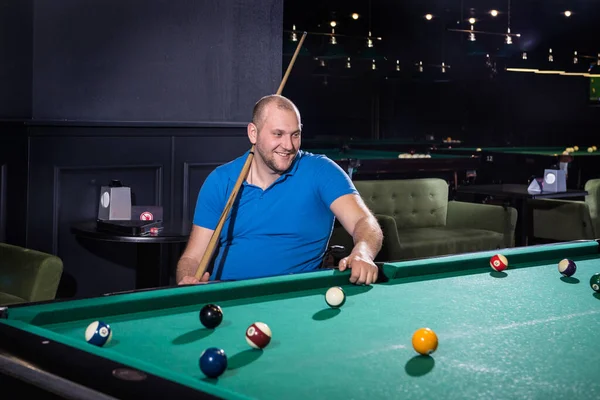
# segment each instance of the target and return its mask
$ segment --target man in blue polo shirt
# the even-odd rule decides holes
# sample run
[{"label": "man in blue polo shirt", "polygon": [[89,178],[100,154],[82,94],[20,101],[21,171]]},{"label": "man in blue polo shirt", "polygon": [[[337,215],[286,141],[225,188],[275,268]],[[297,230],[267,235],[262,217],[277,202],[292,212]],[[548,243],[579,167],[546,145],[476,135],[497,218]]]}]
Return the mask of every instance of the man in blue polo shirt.
[{"label": "man in blue polo shirt", "polygon": [[248,124],[248,137],[255,146],[255,154],[246,178],[241,187],[218,239],[218,252],[215,258],[212,274],[206,272],[199,282],[194,276],[249,153],[215,169],[205,181],[198,196],[190,239],[177,267],[177,283],[190,284],[214,280],[236,280],[313,271],[321,265],[336,217],[352,236],[355,244],[350,255],[339,262],[339,270],[351,269],[350,282],[360,284],[370,284],[376,280],[378,271],[373,261],[380,249],[383,235],[377,221],[362,201],[349,177],[338,165],[324,156],[300,151],[302,125],[299,111],[290,100],[282,96],[274,95],[262,98],[254,107],[252,122]]}]

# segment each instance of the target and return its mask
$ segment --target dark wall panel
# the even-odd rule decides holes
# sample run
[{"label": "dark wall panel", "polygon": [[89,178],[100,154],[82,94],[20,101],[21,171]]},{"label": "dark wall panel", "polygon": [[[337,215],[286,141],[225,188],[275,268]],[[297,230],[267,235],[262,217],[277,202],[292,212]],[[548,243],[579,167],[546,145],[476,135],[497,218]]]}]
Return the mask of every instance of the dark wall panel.
[{"label": "dark wall panel", "polygon": [[192,220],[199,190],[207,176],[218,166],[228,162],[242,155],[250,148],[250,144],[243,128],[238,128],[238,136],[196,137],[176,137],[174,144],[175,151],[174,156],[175,183],[174,198],[176,217],[186,220]]},{"label": "dark wall panel", "polygon": [[0,241],[22,246],[26,244],[26,214],[27,192],[28,146],[28,140],[26,128],[23,123],[16,123],[0,122]]},{"label": "dark wall panel", "polygon": [[[241,155],[250,148],[244,124],[227,124],[218,126],[178,128],[170,127],[119,127],[31,126],[31,149],[30,184],[27,217],[27,247],[58,255],[63,261],[65,270],[58,297],[86,297],[135,288],[139,249],[135,244],[97,241],[76,237],[70,229],[74,223],[96,220],[97,216],[100,188],[116,178],[132,189],[134,205],[163,205],[164,220],[176,222],[192,219],[198,192],[206,177],[216,167]],[[174,272],[174,264],[169,271]]]},{"label": "dark wall panel", "polygon": [[6,234],[7,212],[7,188],[6,190],[7,182],[7,164],[1,164],[0,167],[0,242],[6,242]]},{"label": "dark wall panel", "polygon": [[[121,179],[123,184],[130,186],[135,194],[147,185],[155,186],[155,169],[162,168],[163,192],[170,188],[170,139],[165,137],[143,138],[79,137],[31,137],[31,146],[30,189],[28,207],[28,245],[43,251],[54,252],[54,231],[66,227],[56,227],[56,219],[61,211],[61,194],[80,200],[81,208],[63,210],[74,215],[70,222],[75,222],[83,217],[94,219],[97,215],[97,198],[91,202],[101,186],[111,182],[105,178]],[[88,180],[79,180],[83,187],[67,186],[68,192],[61,193],[58,189],[64,172],[70,169],[89,171]],[[147,181],[135,175],[128,176],[122,172],[141,171],[146,171]],[[156,204],[169,208],[169,198],[162,204]],[[82,215],[81,210],[86,210],[87,215]],[[161,193],[160,200],[166,193]],[[100,176],[97,171],[103,171]],[[83,203],[84,199],[90,203]]]},{"label": "dark wall panel", "polygon": [[249,119],[252,107],[259,97],[276,91],[281,78],[281,57],[282,37],[281,26],[283,2],[275,0],[178,0],[123,1],[65,0],[59,1],[35,0],[33,18],[35,29],[33,44],[33,115],[34,119],[128,121],[245,121]]},{"label": "dark wall panel", "polygon": [[0,122],[0,239],[57,255],[63,259],[65,272],[58,297],[81,297],[134,288],[138,249],[128,244],[94,242],[75,237],[71,230],[72,223],[94,220],[97,216],[99,189],[113,179],[119,179],[133,190],[135,205],[163,205],[165,221],[191,219],[198,192],[205,178],[215,167],[243,154],[250,146],[244,130],[257,98],[276,92],[282,77],[282,34],[283,2],[275,0],[148,0],[103,1],[83,0],[0,0],[0,120],[16,119],[27,123]]},{"label": "dark wall panel", "polygon": [[31,118],[31,107],[32,85],[31,81],[32,69],[32,0],[0,0],[0,118]]},{"label": "dark wall panel", "polygon": [[130,186],[136,202],[141,205],[161,205],[167,209],[171,206],[170,198],[171,176],[171,139],[167,137],[113,137],[33,136],[31,140],[30,188],[27,217],[28,238],[27,243],[28,247],[58,255],[64,262],[64,278],[59,296],[91,296],[111,291],[133,289],[135,282],[136,247],[127,244],[101,243],[76,239],[71,232],[71,225],[77,222],[95,220],[97,216],[100,187],[109,184],[112,179],[120,179],[124,185]]},{"label": "dark wall panel", "polygon": [[54,195],[56,202],[54,212],[58,214],[54,217],[56,231],[52,233],[53,241],[53,252],[61,257],[65,266],[66,279],[73,281],[75,285],[63,285],[62,296],[71,293],[78,295],[99,295],[104,293],[131,289],[135,284],[135,275],[136,250],[135,245],[130,244],[108,243],[76,238],[69,228],[74,221],[92,221],[97,216],[101,185],[105,185],[112,179],[117,178],[132,189],[138,203],[146,205],[160,205],[161,194],[163,190],[162,183],[163,170],[161,165],[130,165],[119,167],[78,167],[58,168],[56,172]]}]

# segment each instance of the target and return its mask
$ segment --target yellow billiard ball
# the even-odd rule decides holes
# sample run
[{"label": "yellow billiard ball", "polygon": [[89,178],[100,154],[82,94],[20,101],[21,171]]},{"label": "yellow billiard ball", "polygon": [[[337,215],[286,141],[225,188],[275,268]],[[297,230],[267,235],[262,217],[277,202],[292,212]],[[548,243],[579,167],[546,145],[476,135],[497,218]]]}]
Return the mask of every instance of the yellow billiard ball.
[{"label": "yellow billiard ball", "polygon": [[438,340],[437,336],[435,332],[429,328],[419,328],[413,335],[412,340],[412,344],[415,351],[422,355],[429,355],[435,352],[438,346]]}]

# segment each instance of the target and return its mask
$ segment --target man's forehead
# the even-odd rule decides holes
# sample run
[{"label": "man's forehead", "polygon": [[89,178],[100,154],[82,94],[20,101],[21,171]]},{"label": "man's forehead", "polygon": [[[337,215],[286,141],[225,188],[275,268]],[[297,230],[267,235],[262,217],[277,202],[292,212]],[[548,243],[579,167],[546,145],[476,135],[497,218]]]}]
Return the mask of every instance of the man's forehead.
[{"label": "man's forehead", "polygon": [[283,108],[272,107],[264,110],[264,112],[261,119],[261,123],[269,122],[272,121],[278,117],[290,117],[294,118],[297,123],[300,123],[299,117],[295,111]]}]

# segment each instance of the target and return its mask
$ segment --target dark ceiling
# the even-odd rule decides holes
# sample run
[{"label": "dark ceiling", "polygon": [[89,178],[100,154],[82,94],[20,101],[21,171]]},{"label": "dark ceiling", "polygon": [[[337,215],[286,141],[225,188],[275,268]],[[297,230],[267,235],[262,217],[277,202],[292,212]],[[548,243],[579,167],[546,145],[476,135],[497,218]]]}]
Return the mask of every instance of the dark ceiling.
[{"label": "dark ceiling", "polygon": [[[552,48],[555,60],[566,65],[572,63],[574,51],[578,51],[581,60],[588,63],[596,61],[585,57],[596,57],[600,50],[600,0],[511,0],[401,0],[343,1],[287,0],[284,6],[284,30],[291,30],[295,23],[297,31],[309,31],[304,50],[310,52],[310,58],[323,57],[331,61],[345,62],[347,55],[356,59],[373,58],[392,66],[397,60],[403,65],[412,68],[420,61],[429,66],[444,63],[458,67],[473,60],[473,56],[485,57],[487,53],[494,59],[520,59],[524,51],[528,53],[529,60],[547,61],[549,48]],[[473,29],[497,34],[476,34],[476,42],[468,41],[468,33],[453,32],[449,29],[470,29],[469,17],[477,18]],[[338,22],[334,32],[338,35],[336,47],[329,44],[330,36],[318,35],[332,33],[329,23],[332,19]],[[504,42],[510,16],[511,33],[520,33],[522,37],[513,37],[513,43],[508,45]],[[366,44],[369,28],[373,36],[383,38],[369,51]],[[296,44],[288,42],[290,32],[284,34],[284,53],[292,54]],[[499,15],[494,18],[489,13],[492,9],[499,10]],[[350,15],[355,12],[361,15],[358,20],[353,20]],[[429,13],[435,17],[428,22],[424,16]],[[568,18],[563,13],[569,9],[573,14]]]}]

